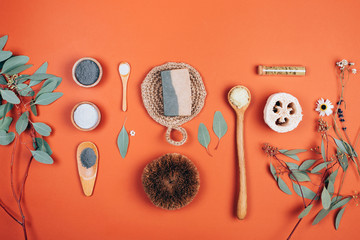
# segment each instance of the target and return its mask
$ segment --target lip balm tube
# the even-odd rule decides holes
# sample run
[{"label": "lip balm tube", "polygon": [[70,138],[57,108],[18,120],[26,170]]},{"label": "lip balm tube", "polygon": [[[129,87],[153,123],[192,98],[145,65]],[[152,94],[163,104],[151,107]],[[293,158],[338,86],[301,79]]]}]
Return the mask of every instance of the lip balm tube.
[{"label": "lip balm tube", "polygon": [[288,75],[305,76],[306,72],[306,68],[302,66],[267,66],[259,65],[258,68],[258,74],[261,75]]}]

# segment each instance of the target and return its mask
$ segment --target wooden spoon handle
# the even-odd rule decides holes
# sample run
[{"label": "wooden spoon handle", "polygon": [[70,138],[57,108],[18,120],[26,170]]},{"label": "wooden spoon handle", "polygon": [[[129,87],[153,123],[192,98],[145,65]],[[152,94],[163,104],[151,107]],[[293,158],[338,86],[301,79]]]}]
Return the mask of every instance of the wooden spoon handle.
[{"label": "wooden spoon handle", "polygon": [[247,213],[247,194],[246,177],[245,160],[244,155],[243,126],[244,114],[245,113],[241,112],[237,114],[237,140],[236,138],[237,144],[238,159],[239,165],[239,184],[240,188],[239,191],[239,195],[237,209],[237,216],[240,220],[244,219]]},{"label": "wooden spoon handle", "polygon": [[122,106],[122,110],[125,112],[127,109],[127,103],[126,98],[127,100],[127,82],[125,81],[123,81],[123,91]]}]

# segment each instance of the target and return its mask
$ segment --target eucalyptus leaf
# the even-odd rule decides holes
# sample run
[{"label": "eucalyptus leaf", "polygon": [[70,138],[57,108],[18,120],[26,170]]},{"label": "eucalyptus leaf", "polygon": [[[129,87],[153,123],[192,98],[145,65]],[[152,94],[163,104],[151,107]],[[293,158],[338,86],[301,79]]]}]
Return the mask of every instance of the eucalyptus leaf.
[{"label": "eucalyptus leaf", "polygon": [[34,73],[30,78],[30,82],[29,86],[31,86],[31,87],[36,85],[42,82],[43,80],[48,79],[55,78],[56,76],[51,74],[41,73]]},{"label": "eucalyptus leaf", "polygon": [[326,187],[328,191],[330,194],[331,196],[334,192],[334,182],[332,181],[328,181],[327,183],[327,187]]},{"label": "eucalyptus leaf", "polygon": [[19,66],[7,72],[6,74],[11,75],[17,74],[33,66],[34,65],[23,65]]},{"label": "eucalyptus leaf", "polygon": [[298,217],[300,219],[308,215],[311,210],[313,206],[313,204],[312,204],[308,206],[302,211]]},{"label": "eucalyptus leaf", "polygon": [[307,160],[302,163],[299,168],[300,171],[304,171],[310,168],[316,161],[317,160],[314,160],[310,159],[312,160]]},{"label": "eucalyptus leaf", "polygon": [[16,78],[15,79],[16,83],[18,84],[23,83],[28,80],[30,79],[31,75],[25,74],[23,74],[21,75]]},{"label": "eucalyptus leaf", "polygon": [[36,71],[34,74],[41,74],[46,73],[48,65],[47,61],[46,63],[45,61]]},{"label": "eucalyptus leaf", "polygon": [[289,169],[294,170],[296,170],[300,167],[296,164],[291,162],[285,162],[289,168]]},{"label": "eucalyptus leaf", "polygon": [[198,140],[201,145],[207,149],[208,149],[208,146],[210,142],[210,137],[208,129],[207,130],[206,126],[202,123],[199,124],[198,133]]},{"label": "eucalyptus leaf", "polygon": [[216,111],[214,115],[213,122],[213,130],[217,137],[218,137],[220,143],[220,140],[226,133],[228,129],[227,123],[226,122],[221,112],[220,111]]},{"label": "eucalyptus leaf", "polygon": [[8,112],[12,109],[14,105],[10,103],[5,103],[7,104],[0,105],[0,118],[1,118],[5,117]]},{"label": "eucalyptus leaf", "polygon": [[37,122],[32,124],[36,132],[43,136],[49,136],[52,130],[51,129],[47,124],[41,122]]},{"label": "eucalyptus leaf", "polygon": [[37,97],[34,99],[37,99],[41,94],[45,93],[49,93],[53,91],[56,87],[57,82],[55,81],[50,82],[49,84],[45,85],[45,82],[39,92],[37,93]]},{"label": "eucalyptus leaf", "polygon": [[35,102],[35,101],[33,98],[30,103],[30,108],[32,113],[36,116],[38,116],[37,109]]},{"label": "eucalyptus leaf", "polygon": [[325,168],[329,163],[330,165],[330,162],[324,162],[322,163],[321,163],[314,167],[311,171],[311,173],[316,173],[320,171]]},{"label": "eucalyptus leaf", "polygon": [[288,186],[286,184],[281,178],[282,177],[278,177],[278,185],[281,190],[285,193],[289,195],[292,195],[292,193]]},{"label": "eucalyptus leaf", "polygon": [[126,157],[128,149],[129,142],[129,138],[128,133],[125,128],[125,122],[118,136],[117,143],[120,153],[120,154],[123,159]]},{"label": "eucalyptus leaf", "polygon": [[12,122],[13,118],[11,117],[6,117],[0,120],[0,130],[5,130],[7,133],[9,130],[9,128]]},{"label": "eucalyptus leaf", "polygon": [[15,104],[19,104],[20,102],[20,100],[13,91],[9,90],[0,90],[1,95],[3,99],[10,103]]},{"label": "eucalyptus leaf", "polygon": [[338,148],[341,152],[346,153],[350,155],[352,154],[350,153],[349,153],[345,147],[344,142],[341,140],[339,140],[335,138],[333,138],[334,141]]},{"label": "eucalyptus leaf", "polygon": [[321,146],[321,153],[322,157],[325,162],[327,161],[326,154],[325,146],[324,143],[324,139],[322,139]]},{"label": "eucalyptus leaf", "polygon": [[320,222],[323,218],[327,216],[330,211],[330,209],[322,209],[317,215],[314,220],[312,224],[313,225],[315,225]]},{"label": "eucalyptus leaf", "polygon": [[284,150],[279,150],[279,152],[286,156],[298,161],[300,160],[298,156],[294,154],[287,154],[285,153],[289,150],[282,149]]},{"label": "eucalyptus leaf", "polygon": [[41,163],[48,164],[53,164],[53,160],[48,153],[38,150],[34,150],[36,151],[31,151],[32,155],[34,158],[36,160]]},{"label": "eucalyptus leaf", "polygon": [[12,70],[20,66],[25,64],[29,61],[29,57],[25,56],[13,56],[6,60],[3,66],[2,71],[1,73],[6,74]]},{"label": "eucalyptus leaf", "polygon": [[0,85],[7,85],[7,82],[4,76],[0,74]]},{"label": "eucalyptus leaf", "polygon": [[283,153],[283,154],[288,155],[295,155],[299,153],[305,152],[308,150],[304,149],[296,149],[292,150],[289,150]]},{"label": "eucalyptus leaf", "polygon": [[321,196],[322,205],[324,209],[329,209],[331,204],[331,197],[328,191],[324,185]]},{"label": "eucalyptus leaf", "polygon": [[337,196],[333,198],[332,199],[331,204],[334,205],[335,203],[336,202],[341,200],[342,198],[342,196]]},{"label": "eucalyptus leaf", "polygon": [[341,154],[341,157],[339,159],[340,166],[341,166],[344,172],[346,172],[348,168],[348,158],[347,158],[346,154]]},{"label": "eucalyptus leaf", "polygon": [[[311,181],[310,177],[305,172],[293,171],[292,174],[289,174],[290,178],[294,180],[294,181],[303,182]],[[296,180],[295,179],[296,177]]]},{"label": "eucalyptus leaf", "polygon": [[10,51],[0,51],[0,62],[2,62],[8,59],[12,56],[12,52]]},{"label": "eucalyptus leaf", "polygon": [[27,128],[29,122],[28,117],[28,112],[24,112],[19,118],[16,123],[16,127],[15,125],[16,130],[19,135]]},{"label": "eucalyptus leaf", "polygon": [[36,145],[36,147],[34,143],[34,146],[33,146],[35,150],[39,150],[45,152],[46,152],[50,155],[52,155],[53,152],[52,151],[49,145],[44,139],[40,138],[35,138]]},{"label": "eucalyptus leaf", "polygon": [[331,208],[331,210],[334,210],[343,206],[349,202],[352,198],[350,197],[346,198],[345,198],[337,202],[335,202]]},{"label": "eucalyptus leaf", "polygon": [[341,220],[346,207],[345,207],[341,209],[338,213],[335,220],[335,229],[338,230],[339,226]]},{"label": "eucalyptus leaf", "polygon": [[6,44],[6,43],[8,39],[8,35],[4,35],[4,36],[0,38],[0,49],[3,49]]},{"label": "eucalyptus leaf", "polygon": [[42,94],[35,100],[35,104],[42,105],[47,105],[52,103],[58,99],[64,94],[60,92],[55,92],[53,93],[46,93]]},{"label": "eucalyptus leaf", "polygon": [[358,157],[357,153],[356,152],[352,146],[348,143],[344,141],[343,144],[347,147],[345,148],[350,149],[347,151],[352,153],[350,154],[349,155],[355,156],[353,157]]},{"label": "eucalyptus leaf", "polygon": [[336,170],[330,174],[329,178],[328,176],[329,181],[331,181],[335,182],[336,177],[338,173],[338,169]]},{"label": "eucalyptus leaf", "polygon": [[304,198],[312,200],[316,195],[313,191],[308,188],[304,186],[301,186],[301,189],[300,191],[300,187],[297,183],[293,182],[293,188],[295,192],[296,192],[298,196],[302,197],[301,191],[302,190],[302,192],[304,196]]},{"label": "eucalyptus leaf", "polygon": [[272,164],[271,162],[270,164],[270,171],[276,182],[277,180],[278,182],[278,177],[276,171],[276,170]]},{"label": "eucalyptus leaf", "polygon": [[42,81],[46,79],[53,78],[51,77],[56,77],[56,76],[52,74],[40,73],[35,72],[34,74],[30,76],[30,80],[35,81]]},{"label": "eucalyptus leaf", "polygon": [[62,78],[60,77],[58,77],[54,76],[56,77],[52,77],[48,79],[44,82],[44,85],[46,85],[50,82],[51,82],[55,81],[56,83],[55,89],[59,86],[62,81]]},{"label": "eucalyptus leaf", "polygon": [[8,133],[4,130],[0,130],[0,145],[7,145],[11,143],[15,138],[15,133],[11,132]]},{"label": "eucalyptus leaf", "polygon": [[18,91],[21,96],[34,96],[34,91],[26,84],[22,83],[17,85]]}]

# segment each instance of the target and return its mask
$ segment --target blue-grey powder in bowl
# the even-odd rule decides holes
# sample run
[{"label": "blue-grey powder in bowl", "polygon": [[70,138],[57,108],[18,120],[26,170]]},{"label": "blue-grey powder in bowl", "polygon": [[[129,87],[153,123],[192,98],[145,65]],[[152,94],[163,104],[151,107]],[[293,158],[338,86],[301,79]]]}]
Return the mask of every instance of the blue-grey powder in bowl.
[{"label": "blue-grey powder in bowl", "polygon": [[99,78],[100,74],[100,70],[98,65],[94,61],[87,59],[83,60],[78,63],[75,69],[75,75],[76,79],[80,84],[88,86],[94,84]]},{"label": "blue-grey powder in bowl", "polygon": [[87,168],[87,169],[95,165],[97,157],[93,149],[89,148],[86,148],[81,152],[80,157],[81,163],[83,167]]}]

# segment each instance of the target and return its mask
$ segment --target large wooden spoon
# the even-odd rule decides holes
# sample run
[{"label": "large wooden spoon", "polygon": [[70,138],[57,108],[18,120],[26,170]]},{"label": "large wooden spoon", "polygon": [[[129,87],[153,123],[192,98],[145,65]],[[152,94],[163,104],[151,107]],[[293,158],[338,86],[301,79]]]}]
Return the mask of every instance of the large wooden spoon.
[{"label": "large wooden spoon", "polygon": [[238,202],[237,207],[237,216],[240,220],[244,219],[247,213],[247,195],[246,176],[245,161],[244,152],[243,129],[244,114],[250,103],[251,98],[250,91],[246,87],[242,86],[235,86],[229,91],[228,96],[228,101],[236,113],[237,118],[236,135],[237,148],[239,168],[239,186],[240,186]]},{"label": "large wooden spoon", "polygon": [[[78,171],[83,190],[84,194],[87,196],[91,196],[93,192],[94,187],[97,174],[98,166],[98,162],[99,156],[97,148],[95,144],[91,142],[84,142],[80,143],[77,149],[77,153],[76,155],[77,159]],[[88,168],[84,167],[81,162],[81,155],[82,151],[87,148],[91,148],[95,153],[96,157],[96,161],[94,165],[92,167]]]},{"label": "large wooden spoon", "polygon": [[119,65],[119,73],[122,81],[123,91],[122,106],[122,110],[125,112],[127,109],[127,83],[129,78],[130,72],[130,65],[126,62],[121,62]]}]

